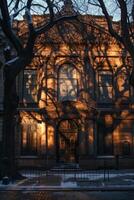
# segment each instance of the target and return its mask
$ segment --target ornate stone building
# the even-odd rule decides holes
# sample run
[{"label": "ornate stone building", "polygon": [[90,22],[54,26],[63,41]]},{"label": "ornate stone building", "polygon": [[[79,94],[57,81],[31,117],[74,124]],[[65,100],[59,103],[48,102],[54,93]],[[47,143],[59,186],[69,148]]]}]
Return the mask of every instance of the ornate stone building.
[{"label": "ornate stone building", "polygon": [[[109,34],[106,30],[107,23],[104,17],[100,16],[78,15],[78,20],[56,25],[50,32],[46,33],[39,38],[35,45],[33,62],[18,76],[17,80],[19,100],[18,115],[16,122],[16,134],[15,138],[16,158],[16,162],[19,167],[30,166],[42,167],[53,166],[57,163],[78,163],[82,167],[94,168],[93,167],[99,168],[103,167],[103,158],[108,159],[108,165],[115,168],[116,164],[115,157],[119,155],[119,161],[120,167],[132,167],[134,164],[133,160],[134,152],[134,116],[133,112],[134,100],[133,90],[129,83],[129,79],[131,68],[131,60],[122,47]],[[20,32],[20,26],[26,26],[24,21],[16,21],[14,27],[22,39],[25,40],[25,34]],[[71,13],[75,12],[73,6],[67,3],[63,11]],[[33,16],[34,23],[41,21],[42,16]],[[116,29],[118,29],[119,23],[113,22]]]}]

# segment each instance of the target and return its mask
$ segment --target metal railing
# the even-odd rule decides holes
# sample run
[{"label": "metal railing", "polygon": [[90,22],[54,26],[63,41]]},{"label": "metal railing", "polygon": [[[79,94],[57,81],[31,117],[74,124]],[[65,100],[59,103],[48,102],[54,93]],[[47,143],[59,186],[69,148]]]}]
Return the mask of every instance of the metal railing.
[{"label": "metal railing", "polygon": [[61,184],[74,183],[82,183],[82,182],[90,184],[91,183],[96,183],[105,182],[110,180],[110,173],[109,169],[94,170],[82,169],[77,166],[70,166],[58,165],[49,170],[37,169],[24,169],[20,171],[22,175],[22,176],[26,177],[27,181],[25,181],[25,184],[29,184],[28,185],[32,183],[35,184],[46,184],[51,185],[58,184],[63,183]]}]

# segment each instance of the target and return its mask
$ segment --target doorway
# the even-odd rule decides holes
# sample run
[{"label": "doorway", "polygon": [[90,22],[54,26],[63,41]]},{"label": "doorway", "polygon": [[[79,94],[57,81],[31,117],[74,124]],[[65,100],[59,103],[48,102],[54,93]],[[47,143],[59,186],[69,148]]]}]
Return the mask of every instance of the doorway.
[{"label": "doorway", "polygon": [[58,161],[64,163],[76,163],[78,159],[78,127],[75,121],[73,120],[64,120],[60,122],[58,128]]}]

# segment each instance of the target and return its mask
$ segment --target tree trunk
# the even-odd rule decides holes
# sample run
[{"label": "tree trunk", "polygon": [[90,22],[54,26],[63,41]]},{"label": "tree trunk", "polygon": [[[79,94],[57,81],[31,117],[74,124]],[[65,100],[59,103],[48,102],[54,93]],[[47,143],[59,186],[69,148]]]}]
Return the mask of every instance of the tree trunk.
[{"label": "tree trunk", "polygon": [[4,176],[7,176],[11,178],[15,176],[16,172],[15,167],[15,129],[16,119],[18,103],[18,98],[16,92],[16,78],[13,83],[12,81],[11,83],[9,75],[10,75],[10,69],[8,69],[5,65],[4,72],[4,111],[3,130],[3,156],[4,172]]},{"label": "tree trunk", "polygon": [[134,86],[134,57],[132,57],[132,71],[130,77],[130,83],[132,86],[133,88]]},{"label": "tree trunk", "polygon": [[24,70],[26,66],[30,63],[32,59],[32,55],[29,50],[29,55],[27,52],[24,54],[20,55],[20,57],[16,57],[15,59],[11,58],[11,56],[9,50],[5,53],[5,55],[6,63],[4,69],[4,111],[3,130],[3,175],[12,178],[16,176],[18,174],[16,170],[15,159],[15,132],[16,122],[16,118],[18,114],[17,111],[19,100],[19,98],[16,91],[16,78],[20,71]]},{"label": "tree trunk", "polygon": [[[9,176],[7,177],[12,178],[14,177],[16,173],[15,162],[15,132],[16,118],[18,103],[18,97],[16,91],[16,77],[12,78],[13,73],[12,69],[14,64],[14,61],[12,64],[5,64],[4,69],[4,100],[3,98],[4,105],[3,103],[4,109],[3,128],[3,176]],[[7,63],[8,63],[9,60],[12,60],[11,55],[11,50],[8,46],[4,51],[5,55],[5,59]]]}]

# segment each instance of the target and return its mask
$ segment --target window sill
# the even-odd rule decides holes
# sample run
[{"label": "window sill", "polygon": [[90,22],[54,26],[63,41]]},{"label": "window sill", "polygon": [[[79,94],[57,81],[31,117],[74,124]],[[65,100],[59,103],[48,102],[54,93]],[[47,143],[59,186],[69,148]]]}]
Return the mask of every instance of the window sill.
[{"label": "window sill", "polygon": [[17,159],[38,159],[40,157],[36,156],[21,156],[17,157]]}]

